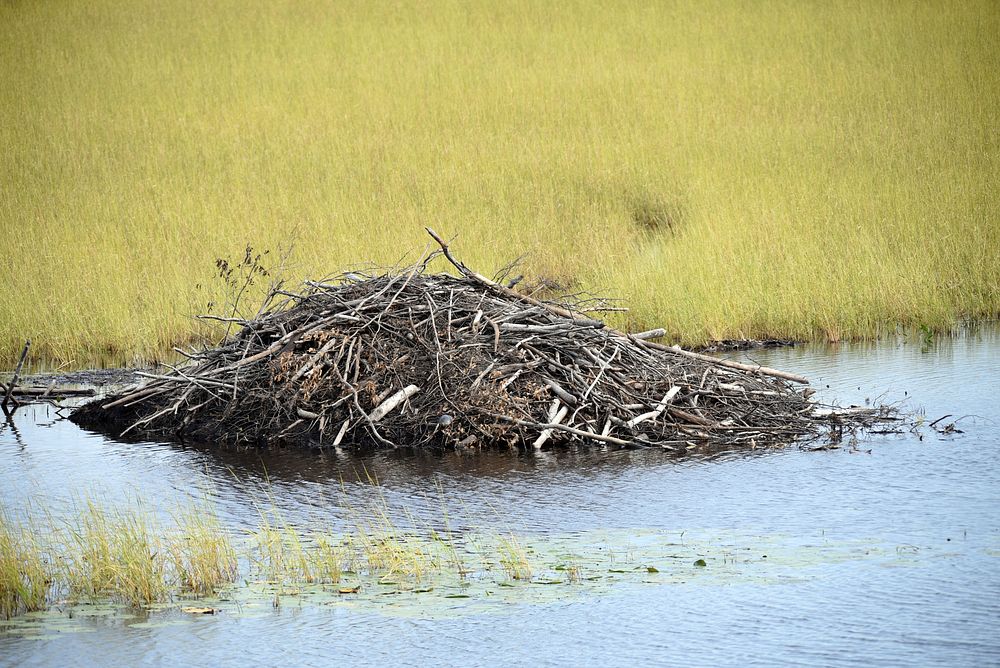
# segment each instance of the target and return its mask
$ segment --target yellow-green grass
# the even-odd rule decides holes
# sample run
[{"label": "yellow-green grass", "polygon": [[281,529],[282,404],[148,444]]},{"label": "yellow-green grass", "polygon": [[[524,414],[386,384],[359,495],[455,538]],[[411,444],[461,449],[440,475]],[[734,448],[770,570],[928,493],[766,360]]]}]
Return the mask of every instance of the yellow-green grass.
[{"label": "yellow-green grass", "polygon": [[499,535],[497,539],[497,547],[500,559],[500,565],[510,578],[514,580],[530,580],[533,573],[530,561],[526,551],[522,546],[516,535],[509,533]]},{"label": "yellow-green grass", "polygon": [[992,317],[1000,311],[1000,12],[993,0],[962,2],[527,2],[235,2],[97,0],[85,3],[11,2],[0,4],[0,358],[12,360],[30,336],[39,359],[83,365],[153,359],[173,343],[204,334],[188,317],[223,297],[213,260],[239,255],[246,244],[274,252],[294,240],[287,273],[294,279],[365,261],[387,263],[416,256],[425,246],[424,224],[460,238],[455,250],[486,274],[526,251],[525,272],[624,298],[633,309],[619,326],[664,326],[675,341],[767,335],[800,338],[874,337],[903,325],[945,329],[963,317]]},{"label": "yellow-green grass", "polygon": [[236,554],[227,531],[222,527],[213,509],[203,502],[173,511],[174,525],[166,530],[141,499],[136,498],[118,508],[110,508],[92,498],[78,501],[58,522],[48,512],[27,514],[16,520],[0,505],[0,618],[7,618],[23,612],[44,609],[53,597],[71,601],[83,600],[96,601],[112,600],[136,608],[167,600],[178,594],[210,595],[234,580],[238,573]]},{"label": "yellow-green grass", "polygon": [[0,508],[0,619],[7,619],[22,613],[44,609],[47,604],[52,575],[51,565],[37,539],[30,531],[23,526],[12,521],[7,512]]},{"label": "yellow-green grass", "polygon": [[[467,533],[457,540],[448,527],[447,508],[443,506],[445,532],[418,523],[405,508],[391,507],[374,484],[369,499],[358,506],[343,504],[340,509],[347,519],[346,528],[339,532],[288,523],[266,487],[263,502],[251,497],[259,512],[257,525],[238,541],[222,523],[208,500],[168,507],[171,522],[165,526],[144,500],[136,495],[112,508],[86,496],[56,516],[46,510],[14,517],[0,504],[0,620],[45,608],[56,599],[65,603],[112,601],[135,609],[192,597],[210,597],[239,580],[274,586],[275,596],[293,594],[310,585],[336,585],[349,573],[352,584],[392,584],[412,588],[431,578],[454,576],[463,581],[472,572],[480,579],[531,581],[534,569],[521,539],[509,529],[501,533]],[[478,554],[482,567],[470,570],[461,555]]]},{"label": "yellow-green grass", "polygon": [[234,581],[238,574],[238,559],[228,532],[223,527],[213,508],[205,501],[184,508],[174,516],[176,532],[169,544],[170,559],[177,580],[182,589],[200,595],[214,594],[221,587]]},{"label": "yellow-green grass", "polygon": [[419,579],[431,572],[438,572],[453,564],[462,575],[461,562],[455,558],[453,543],[446,543],[431,529],[418,528],[410,513],[403,508],[402,514],[409,524],[409,528],[401,527],[395,517],[400,514],[388,504],[374,478],[369,476],[370,496],[362,505],[347,504],[345,496],[339,510],[348,519],[350,530],[340,535],[328,530],[298,526],[286,520],[267,485],[261,487],[262,498],[253,493],[253,502],[258,514],[258,527],[250,533],[249,560],[253,575],[279,586],[309,584],[330,584],[339,582],[345,570],[356,573],[362,571],[380,578],[398,576]]},{"label": "yellow-green grass", "polygon": [[115,509],[109,509],[93,499],[87,499],[81,506],[78,513],[65,527],[68,544],[62,561],[70,597],[97,600],[111,598],[135,607],[141,607],[165,599],[169,592],[167,573],[170,550],[165,543],[155,519],[142,503]]}]

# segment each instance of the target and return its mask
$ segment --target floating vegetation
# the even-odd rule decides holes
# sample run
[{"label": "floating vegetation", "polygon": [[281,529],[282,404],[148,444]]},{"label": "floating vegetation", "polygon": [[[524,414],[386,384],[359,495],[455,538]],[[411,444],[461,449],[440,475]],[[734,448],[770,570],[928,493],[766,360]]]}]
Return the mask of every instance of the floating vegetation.
[{"label": "floating vegetation", "polygon": [[[186,623],[203,615],[248,616],[300,605],[358,608],[393,615],[437,617],[476,613],[502,613],[513,605],[537,604],[582,596],[607,596],[629,591],[630,587],[695,582],[708,586],[739,583],[778,584],[815,576],[813,569],[848,560],[873,559],[883,566],[912,567],[915,556],[876,541],[835,542],[816,535],[813,540],[727,531],[596,530],[567,534],[529,535],[472,528],[453,534],[397,524],[399,512],[378,499],[386,514],[371,514],[364,524],[365,539],[353,520],[339,533],[283,522],[278,511],[270,507],[256,530],[238,535],[225,530],[210,506],[200,503],[170,514],[175,524],[163,528],[137,499],[130,507],[110,512],[91,500],[76,505],[60,526],[27,514],[19,524],[4,513],[0,536],[0,573],[6,622],[0,624],[0,634],[39,635],[49,630],[81,630],[80,620],[91,618],[129,619],[137,615],[156,615],[140,624]],[[208,519],[195,519],[195,510]],[[76,532],[65,528],[79,523]]]}]

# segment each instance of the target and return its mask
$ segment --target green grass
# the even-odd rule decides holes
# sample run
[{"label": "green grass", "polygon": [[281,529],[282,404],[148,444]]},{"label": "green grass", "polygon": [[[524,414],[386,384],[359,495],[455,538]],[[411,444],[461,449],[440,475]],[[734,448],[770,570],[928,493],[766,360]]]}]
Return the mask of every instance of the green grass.
[{"label": "green grass", "polygon": [[36,536],[24,526],[13,521],[4,508],[0,508],[0,620],[9,619],[20,614],[44,609],[47,605],[52,575],[52,568]]},{"label": "green grass", "polygon": [[[294,595],[311,586],[336,586],[349,575],[348,592],[360,586],[392,584],[408,590],[433,588],[434,583],[450,578],[462,582],[471,575],[479,581],[531,580],[533,571],[523,539],[512,532],[454,535],[448,527],[447,508],[442,498],[444,532],[418,523],[406,508],[390,505],[373,480],[369,498],[354,507],[344,498],[338,510],[348,522],[341,532],[318,526],[299,526],[286,521],[267,484],[261,487],[262,497],[252,492],[249,499],[258,511],[257,524],[239,537],[223,525],[208,498],[186,503],[171,502],[165,509],[171,521],[164,525],[141,497],[133,496],[114,508],[87,496],[55,514],[32,498],[28,507],[43,509],[14,516],[0,503],[0,620],[47,608],[56,600],[66,605],[113,602],[132,609],[146,609],[156,604],[212,598],[226,588],[260,583],[273,588],[276,604],[280,596]],[[474,554],[481,558],[481,568],[470,569],[463,558]]]},{"label": "green grass", "polygon": [[633,309],[619,326],[664,326],[675,341],[766,335],[802,338],[875,337],[902,325],[942,330],[964,317],[994,317],[1000,310],[1000,13],[995,2],[509,2],[97,2],[7,2],[0,9],[0,360],[12,361],[28,336],[42,359],[79,364],[134,362],[154,357],[176,342],[205,334],[189,318],[225,292],[213,275],[215,258],[239,256],[247,243],[276,257],[293,240],[287,273],[295,279],[370,260],[383,264],[418,255],[426,243],[423,224],[460,237],[455,250],[486,274],[525,251],[527,273],[625,298]]},{"label": "green grass", "polygon": [[167,577],[170,550],[155,519],[139,499],[135,504],[116,509],[110,509],[92,499],[87,499],[80,505],[78,515],[67,522],[65,530],[69,543],[62,562],[70,596],[97,601],[109,598],[137,608],[163,600],[171,593]]},{"label": "green grass", "polygon": [[234,581],[238,574],[238,559],[228,532],[224,528],[211,505],[203,500],[175,513],[174,522],[178,530],[169,545],[169,553],[176,579],[183,590],[200,595],[211,595],[223,586]]}]

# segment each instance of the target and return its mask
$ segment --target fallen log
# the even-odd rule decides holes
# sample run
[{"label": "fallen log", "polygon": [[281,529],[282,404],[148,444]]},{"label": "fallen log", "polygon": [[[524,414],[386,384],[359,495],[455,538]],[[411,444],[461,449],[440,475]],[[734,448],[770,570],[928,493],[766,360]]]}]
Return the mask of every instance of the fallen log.
[{"label": "fallen log", "polygon": [[52,386],[42,387],[33,386],[27,387],[18,387],[13,390],[12,397],[29,397],[33,398],[50,397],[77,397],[94,396],[97,391],[93,388],[77,388],[61,387],[57,385],[50,385]]}]

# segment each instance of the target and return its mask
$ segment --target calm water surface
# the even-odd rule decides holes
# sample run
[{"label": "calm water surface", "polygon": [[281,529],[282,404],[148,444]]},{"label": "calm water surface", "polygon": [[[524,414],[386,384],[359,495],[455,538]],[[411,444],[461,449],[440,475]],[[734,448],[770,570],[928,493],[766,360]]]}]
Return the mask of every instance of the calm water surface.
[{"label": "calm water surface", "polygon": [[625,553],[649,540],[682,544],[709,564],[699,572],[662,566],[661,573],[600,587],[548,587],[546,597],[507,597],[501,605],[486,606],[474,597],[409,606],[288,604],[251,613],[189,619],[177,611],[76,621],[73,630],[54,628],[35,637],[0,633],[0,665],[266,664],[279,665],[575,665],[996,665],[1000,659],[1000,329],[968,332],[927,346],[905,341],[874,345],[808,346],[750,353],[755,361],[809,376],[823,399],[862,404],[867,400],[898,401],[933,420],[950,412],[964,433],[943,437],[932,431],[868,437],[855,447],[814,453],[797,449],[677,460],[658,452],[566,451],[535,454],[320,456],[292,452],[240,453],[156,443],[119,443],[80,430],[42,406],[23,410],[0,433],[0,502],[15,513],[30,501],[58,514],[87,492],[121,504],[137,493],[161,510],[199,490],[210,490],[223,520],[235,532],[257,526],[251,490],[266,482],[278,507],[292,522],[344,525],[343,499],[361,501],[373,491],[358,475],[375,478],[389,503],[431,523],[440,518],[444,498],[457,531],[500,527],[538,541],[631,543]]}]

